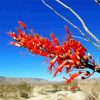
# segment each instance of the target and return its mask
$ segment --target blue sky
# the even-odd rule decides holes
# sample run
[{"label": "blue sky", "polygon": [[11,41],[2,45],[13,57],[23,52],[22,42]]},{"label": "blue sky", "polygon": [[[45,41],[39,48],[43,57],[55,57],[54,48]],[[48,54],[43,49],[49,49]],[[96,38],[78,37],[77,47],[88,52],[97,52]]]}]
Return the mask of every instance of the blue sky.
[{"label": "blue sky", "polygon": [[[74,35],[81,36],[76,30],[67,23],[61,19],[61,18],[56,15],[49,9],[45,6],[43,4],[41,0],[0,0],[0,76],[17,77],[23,77],[42,78],[52,80],[60,80],[62,79],[62,75],[58,75],[58,77],[52,79],[52,75],[51,75],[47,73],[47,69],[49,64],[45,62],[44,64],[44,58],[42,57],[33,55],[26,50],[22,48],[19,48],[9,45],[9,41],[13,41],[12,40],[6,33],[7,32],[11,30],[11,31],[15,31],[16,26],[18,26],[17,21],[20,20],[24,22],[28,25],[29,29],[32,28],[42,36],[50,38],[50,33],[53,32],[54,32],[56,36],[59,40],[61,43],[65,38],[65,31],[64,26],[67,25]],[[91,32],[93,32],[100,40],[100,6],[96,4],[97,3],[93,0],[61,0],[66,4],[67,4],[79,14],[83,19]],[[85,32],[82,27],[80,23],[75,16],[74,16],[67,10],[59,4],[53,0],[44,0],[62,14],[68,19],[74,23],[78,26]],[[78,39],[87,49],[88,47],[88,51],[94,56],[95,60],[96,60],[98,57],[100,61],[100,52],[99,52],[89,43],[82,40]],[[96,74],[93,76],[98,77],[99,74]],[[100,65],[100,62],[98,62],[99,63]]]}]

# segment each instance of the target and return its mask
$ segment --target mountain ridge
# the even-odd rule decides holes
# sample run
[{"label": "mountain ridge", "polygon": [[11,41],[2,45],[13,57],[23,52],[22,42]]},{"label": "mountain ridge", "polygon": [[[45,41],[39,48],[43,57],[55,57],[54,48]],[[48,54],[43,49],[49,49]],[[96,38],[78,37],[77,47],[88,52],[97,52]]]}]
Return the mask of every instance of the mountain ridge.
[{"label": "mountain ridge", "polygon": [[21,82],[26,82],[30,84],[45,84],[49,83],[49,81],[45,79],[37,78],[22,78],[10,77],[0,76],[0,84],[19,84]]}]

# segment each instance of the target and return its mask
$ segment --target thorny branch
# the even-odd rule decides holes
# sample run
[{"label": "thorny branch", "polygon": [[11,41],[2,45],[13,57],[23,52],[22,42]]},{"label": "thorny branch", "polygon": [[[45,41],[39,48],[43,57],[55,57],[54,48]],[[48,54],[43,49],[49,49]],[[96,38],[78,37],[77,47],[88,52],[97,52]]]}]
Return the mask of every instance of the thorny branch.
[{"label": "thorny branch", "polygon": [[[81,39],[85,41],[90,42],[88,40],[78,36],[72,35],[72,37]],[[94,44],[100,48],[100,45],[94,43]]]},{"label": "thorny branch", "polygon": [[86,33],[83,33],[79,27],[75,25],[71,22],[65,18],[65,17],[60,14],[53,8],[49,5],[43,0],[42,0],[43,4],[49,8],[50,9],[56,14],[64,20],[69,24],[76,29],[77,29],[77,30],[80,34],[84,36],[85,39],[91,43],[94,47],[100,51],[100,49],[97,44],[96,44],[89,39],[85,34]]},{"label": "thorny branch", "polygon": [[98,44],[100,44],[100,40],[92,33],[90,32],[82,18],[76,13],[73,9],[66,5],[62,2],[60,0],[56,0],[56,2],[60,3],[61,5],[67,9],[73,14],[74,14],[81,23],[84,29]]}]

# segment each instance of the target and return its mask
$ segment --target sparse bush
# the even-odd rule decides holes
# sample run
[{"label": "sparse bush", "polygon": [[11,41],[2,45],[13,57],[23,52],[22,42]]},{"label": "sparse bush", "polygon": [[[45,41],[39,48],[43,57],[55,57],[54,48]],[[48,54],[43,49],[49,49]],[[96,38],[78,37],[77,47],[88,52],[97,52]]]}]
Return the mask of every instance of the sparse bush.
[{"label": "sparse bush", "polygon": [[66,86],[65,85],[64,90],[68,90],[68,86]]},{"label": "sparse bush", "polygon": [[17,97],[29,98],[31,96],[33,87],[29,84],[25,82],[21,82],[20,84],[16,85],[0,85],[0,98],[19,98]]},{"label": "sparse bush", "polygon": [[17,86],[15,85],[0,85],[0,96],[1,98],[10,97],[17,98],[18,97],[18,93]]},{"label": "sparse bush", "polygon": [[54,91],[52,92],[56,92],[61,90],[59,86],[59,84],[55,84],[53,85]]},{"label": "sparse bush", "polygon": [[20,97],[27,98],[25,99],[29,98],[29,97],[28,93],[24,92],[21,92],[20,95]]},{"label": "sparse bush", "polygon": [[18,86],[19,92],[20,97],[27,98],[29,98],[30,97],[32,93],[32,89],[33,89],[31,85],[25,82],[21,82]]}]

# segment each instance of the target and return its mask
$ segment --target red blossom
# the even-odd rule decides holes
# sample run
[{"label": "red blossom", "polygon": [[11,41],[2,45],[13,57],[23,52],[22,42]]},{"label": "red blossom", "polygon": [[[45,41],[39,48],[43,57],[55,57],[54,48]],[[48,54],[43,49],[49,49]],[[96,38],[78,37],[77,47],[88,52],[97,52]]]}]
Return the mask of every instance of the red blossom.
[{"label": "red blossom", "polygon": [[18,21],[18,23],[22,28],[26,29],[27,28],[26,24],[20,21]]},{"label": "red blossom", "polygon": [[[16,28],[18,35],[15,34],[17,33],[8,32],[9,36],[10,36],[15,40],[14,42],[10,42],[10,44],[19,47],[23,47],[27,49],[32,53],[38,55],[46,57],[50,59],[50,64],[48,68],[48,71],[51,72],[56,63],[57,67],[54,70],[54,77],[57,76],[58,72],[62,73],[65,66],[66,72],[67,74],[71,72],[73,68],[74,69],[80,70],[78,72],[71,74],[69,79],[67,79],[64,77],[62,77],[66,80],[66,84],[68,84],[70,83],[80,75],[82,74],[85,75],[81,77],[81,79],[85,79],[93,75],[94,73],[94,71],[91,75],[90,72],[86,71],[82,72],[81,69],[86,69],[87,67],[93,70],[97,70],[100,69],[96,63],[95,65],[95,63],[92,56],[90,55],[86,55],[87,50],[80,42],[75,40],[72,38],[72,34],[69,30],[67,26],[66,28],[66,32],[67,32],[66,38],[67,40],[62,43],[62,45],[59,44],[58,40],[52,32],[51,37],[52,41],[39,35],[38,33],[34,33],[34,35],[30,34],[32,35],[28,34],[28,35],[20,29],[18,28]],[[23,28],[25,29],[28,27],[23,22],[19,21],[18,20],[18,24]]]},{"label": "red blossom", "polygon": [[71,77],[69,79],[63,78],[67,81],[64,83],[69,84],[70,83],[77,77],[81,74],[83,73],[81,72],[77,72],[73,74],[68,75]]}]

